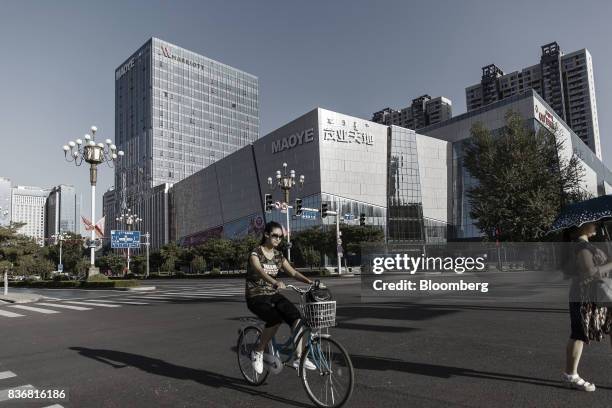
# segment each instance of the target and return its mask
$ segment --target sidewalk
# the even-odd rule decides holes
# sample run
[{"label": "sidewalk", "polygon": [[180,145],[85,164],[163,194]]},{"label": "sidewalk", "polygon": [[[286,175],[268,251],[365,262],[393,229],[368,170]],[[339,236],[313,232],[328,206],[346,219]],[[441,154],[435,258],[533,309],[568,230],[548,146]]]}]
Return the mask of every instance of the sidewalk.
[{"label": "sidewalk", "polygon": [[6,296],[2,294],[0,296],[0,305],[10,303],[29,303],[38,301],[45,298],[45,296],[37,294],[25,293],[10,293]]}]

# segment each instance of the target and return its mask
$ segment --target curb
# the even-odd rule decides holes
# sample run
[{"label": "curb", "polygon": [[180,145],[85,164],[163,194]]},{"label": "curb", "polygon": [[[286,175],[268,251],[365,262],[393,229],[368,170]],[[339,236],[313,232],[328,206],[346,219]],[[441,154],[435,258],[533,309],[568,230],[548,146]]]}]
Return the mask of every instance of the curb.
[{"label": "curb", "polygon": [[140,287],[135,287],[119,288],[115,288],[116,290],[129,291],[139,292],[152,291],[156,290],[156,287],[154,286],[142,286]]}]

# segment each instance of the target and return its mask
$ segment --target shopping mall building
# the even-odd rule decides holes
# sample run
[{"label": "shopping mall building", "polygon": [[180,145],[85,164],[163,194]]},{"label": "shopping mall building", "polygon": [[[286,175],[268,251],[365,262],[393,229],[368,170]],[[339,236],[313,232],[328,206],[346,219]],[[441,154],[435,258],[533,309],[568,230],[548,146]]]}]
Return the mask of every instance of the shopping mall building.
[{"label": "shopping mall building", "polygon": [[[233,238],[260,231],[266,221],[275,220],[285,224],[286,215],[278,210],[264,212],[264,196],[271,191],[267,180],[287,163],[287,170],[294,169],[298,178],[302,173],[306,179],[301,190],[297,184],[291,191],[290,205],[297,198],[302,198],[304,208],[320,208],[321,202],[329,202],[330,209],[356,219],[365,214],[366,224],[382,226],[389,242],[437,242],[449,240],[477,239],[481,234],[470,219],[466,192],[473,183],[461,162],[463,147],[474,123],[481,122],[495,134],[503,128],[507,111],[513,110],[521,114],[527,126],[533,130],[557,128],[557,133],[565,142],[564,157],[574,153],[580,158],[586,173],[582,187],[596,196],[612,192],[612,174],[595,155],[552,110],[535,91],[526,92],[422,129],[418,133],[401,127],[383,125],[320,108],[315,109],[173,185],[169,192],[169,238],[185,245],[194,245],[214,236]],[[291,233],[318,225],[336,223],[333,217],[324,218],[307,212],[308,217],[291,217]],[[282,191],[278,188],[272,192],[274,201],[282,201]]]}]

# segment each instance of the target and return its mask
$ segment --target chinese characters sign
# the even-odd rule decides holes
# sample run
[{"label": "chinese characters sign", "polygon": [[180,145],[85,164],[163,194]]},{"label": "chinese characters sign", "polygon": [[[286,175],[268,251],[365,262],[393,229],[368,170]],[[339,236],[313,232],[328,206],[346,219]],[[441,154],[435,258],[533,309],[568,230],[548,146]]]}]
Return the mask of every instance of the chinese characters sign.
[{"label": "chinese characters sign", "polygon": [[[336,120],[329,118],[328,117],[326,125],[323,129],[323,141],[334,141],[339,143],[356,144],[360,144],[369,146],[373,146],[373,136],[367,132],[368,131],[359,127],[356,121],[352,121],[350,122],[345,120],[337,121],[340,122],[335,124]],[[366,123],[364,127],[368,127]]]}]

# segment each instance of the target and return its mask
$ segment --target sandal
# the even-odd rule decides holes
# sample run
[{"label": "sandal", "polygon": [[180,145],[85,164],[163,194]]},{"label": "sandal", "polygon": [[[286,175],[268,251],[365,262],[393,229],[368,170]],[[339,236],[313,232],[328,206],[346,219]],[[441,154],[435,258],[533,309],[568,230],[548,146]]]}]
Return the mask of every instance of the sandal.
[{"label": "sandal", "polygon": [[563,382],[568,388],[575,389],[588,392],[592,392],[596,390],[596,386],[591,383],[586,381],[577,375],[574,376],[563,373]]}]

